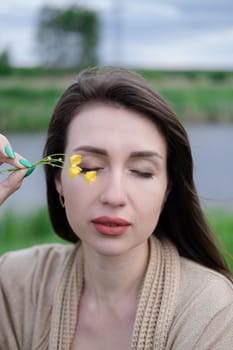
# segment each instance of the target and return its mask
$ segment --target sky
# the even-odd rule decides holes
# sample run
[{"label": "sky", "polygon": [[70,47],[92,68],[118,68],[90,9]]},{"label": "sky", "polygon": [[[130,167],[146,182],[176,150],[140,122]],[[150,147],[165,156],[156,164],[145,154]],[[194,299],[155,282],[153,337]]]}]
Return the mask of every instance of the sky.
[{"label": "sky", "polygon": [[36,42],[35,38],[39,11],[43,5],[62,7],[72,5],[83,5],[97,11],[101,25],[99,49],[98,50],[100,64],[114,64],[132,67],[138,67],[168,69],[210,69],[233,70],[233,0],[78,0],[31,0],[8,0],[0,3],[0,51],[5,49],[9,50],[12,64],[16,66],[33,66],[39,63],[36,51]]}]

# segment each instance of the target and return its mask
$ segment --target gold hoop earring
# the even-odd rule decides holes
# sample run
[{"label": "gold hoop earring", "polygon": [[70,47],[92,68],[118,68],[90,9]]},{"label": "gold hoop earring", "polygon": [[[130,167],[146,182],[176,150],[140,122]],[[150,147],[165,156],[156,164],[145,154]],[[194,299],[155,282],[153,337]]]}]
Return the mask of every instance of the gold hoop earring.
[{"label": "gold hoop earring", "polygon": [[59,195],[59,201],[63,209],[65,206],[65,202],[64,197],[60,192]]}]

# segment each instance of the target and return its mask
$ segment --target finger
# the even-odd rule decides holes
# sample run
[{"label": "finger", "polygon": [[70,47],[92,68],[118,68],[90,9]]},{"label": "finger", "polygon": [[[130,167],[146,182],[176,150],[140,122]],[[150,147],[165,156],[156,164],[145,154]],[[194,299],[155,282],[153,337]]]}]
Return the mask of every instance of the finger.
[{"label": "finger", "polygon": [[0,162],[0,166],[1,165],[5,163],[9,164],[17,168],[29,168],[33,166],[33,164],[25,158],[18,153],[14,152],[15,157],[14,159],[8,158],[5,157],[4,162],[2,161]]},{"label": "finger", "polygon": [[30,168],[32,167],[32,163],[23,157],[18,153],[14,152],[9,142],[9,141],[4,135],[0,134],[0,165],[7,163],[12,165],[18,168],[22,168],[27,167],[25,168]]},{"label": "finger", "polygon": [[0,134],[0,161],[3,162],[7,159],[14,159],[15,157],[14,151],[13,151],[9,141],[8,140],[4,135]]},{"label": "finger", "polygon": [[10,159],[6,162],[9,162],[7,163],[13,165],[19,168],[29,168],[33,166],[33,164],[25,158],[18,153],[14,152],[15,153],[15,157],[14,159]]},{"label": "finger", "polygon": [[13,193],[18,190],[21,186],[25,175],[27,173],[27,169],[25,167],[24,169],[13,172],[6,178],[0,183],[0,205]]}]

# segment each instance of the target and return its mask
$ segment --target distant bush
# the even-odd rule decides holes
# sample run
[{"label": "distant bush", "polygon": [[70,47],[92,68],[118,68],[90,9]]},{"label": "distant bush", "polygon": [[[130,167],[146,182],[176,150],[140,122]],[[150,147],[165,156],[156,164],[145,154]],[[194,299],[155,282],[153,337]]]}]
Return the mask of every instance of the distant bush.
[{"label": "distant bush", "polygon": [[0,75],[8,75],[10,74],[12,70],[11,68],[9,56],[9,52],[6,50],[5,50],[0,53]]},{"label": "distant bush", "polygon": [[177,78],[183,78],[192,81],[200,79],[207,79],[214,82],[223,82],[223,81],[228,79],[229,78],[233,78],[233,71],[218,71],[220,70],[215,71],[193,70],[161,70],[139,69],[138,72],[143,75],[146,79],[155,79],[172,78],[176,77]]},{"label": "distant bush", "polygon": [[10,74],[13,77],[22,77],[20,76],[33,78],[42,77],[46,78],[49,77],[61,77],[69,75],[73,75],[75,76],[80,71],[80,67],[64,68],[52,68],[46,67],[36,66],[34,67],[11,67]]},{"label": "distant bush", "polygon": [[[26,131],[44,131],[47,127],[51,114],[58,99],[67,87],[75,81],[75,77],[80,72],[80,67],[74,68],[65,68],[61,69],[55,68],[33,67],[35,68],[10,68],[9,76],[6,75],[7,70],[4,71],[5,76],[0,79],[0,130],[15,131],[15,132]],[[233,123],[233,72],[220,72],[165,71],[142,69],[138,70],[149,82],[149,83],[166,98],[182,122],[193,123]]]}]

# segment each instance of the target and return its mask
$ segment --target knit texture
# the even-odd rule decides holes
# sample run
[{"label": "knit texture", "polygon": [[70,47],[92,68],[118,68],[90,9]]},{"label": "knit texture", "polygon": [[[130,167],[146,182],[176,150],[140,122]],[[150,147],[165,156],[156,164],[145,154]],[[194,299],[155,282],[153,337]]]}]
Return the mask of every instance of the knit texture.
[{"label": "knit texture", "polygon": [[150,258],[148,267],[142,289],[141,295],[138,306],[132,339],[131,350],[160,350],[165,349],[166,343],[171,325],[174,316],[178,295],[180,274],[179,257],[173,245],[167,241],[161,243],[158,239],[151,239],[150,244]]},{"label": "knit texture", "polygon": [[[150,239],[150,252],[149,261],[145,277],[141,288],[134,326],[131,345],[131,350],[161,350],[165,348],[170,328],[174,317],[178,296],[180,273],[179,257],[175,247],[168,241],[160,241],[154,237]],[[58,287],[54,304],[51,326],[52,324],[49,349],[64,350],[69,350],[74,336],[77,325],[77,321],[78,309],[84,283],[83,276],[83,257],[81,247],[78,247],[70,257],[64,268],[63,274]]]}]

